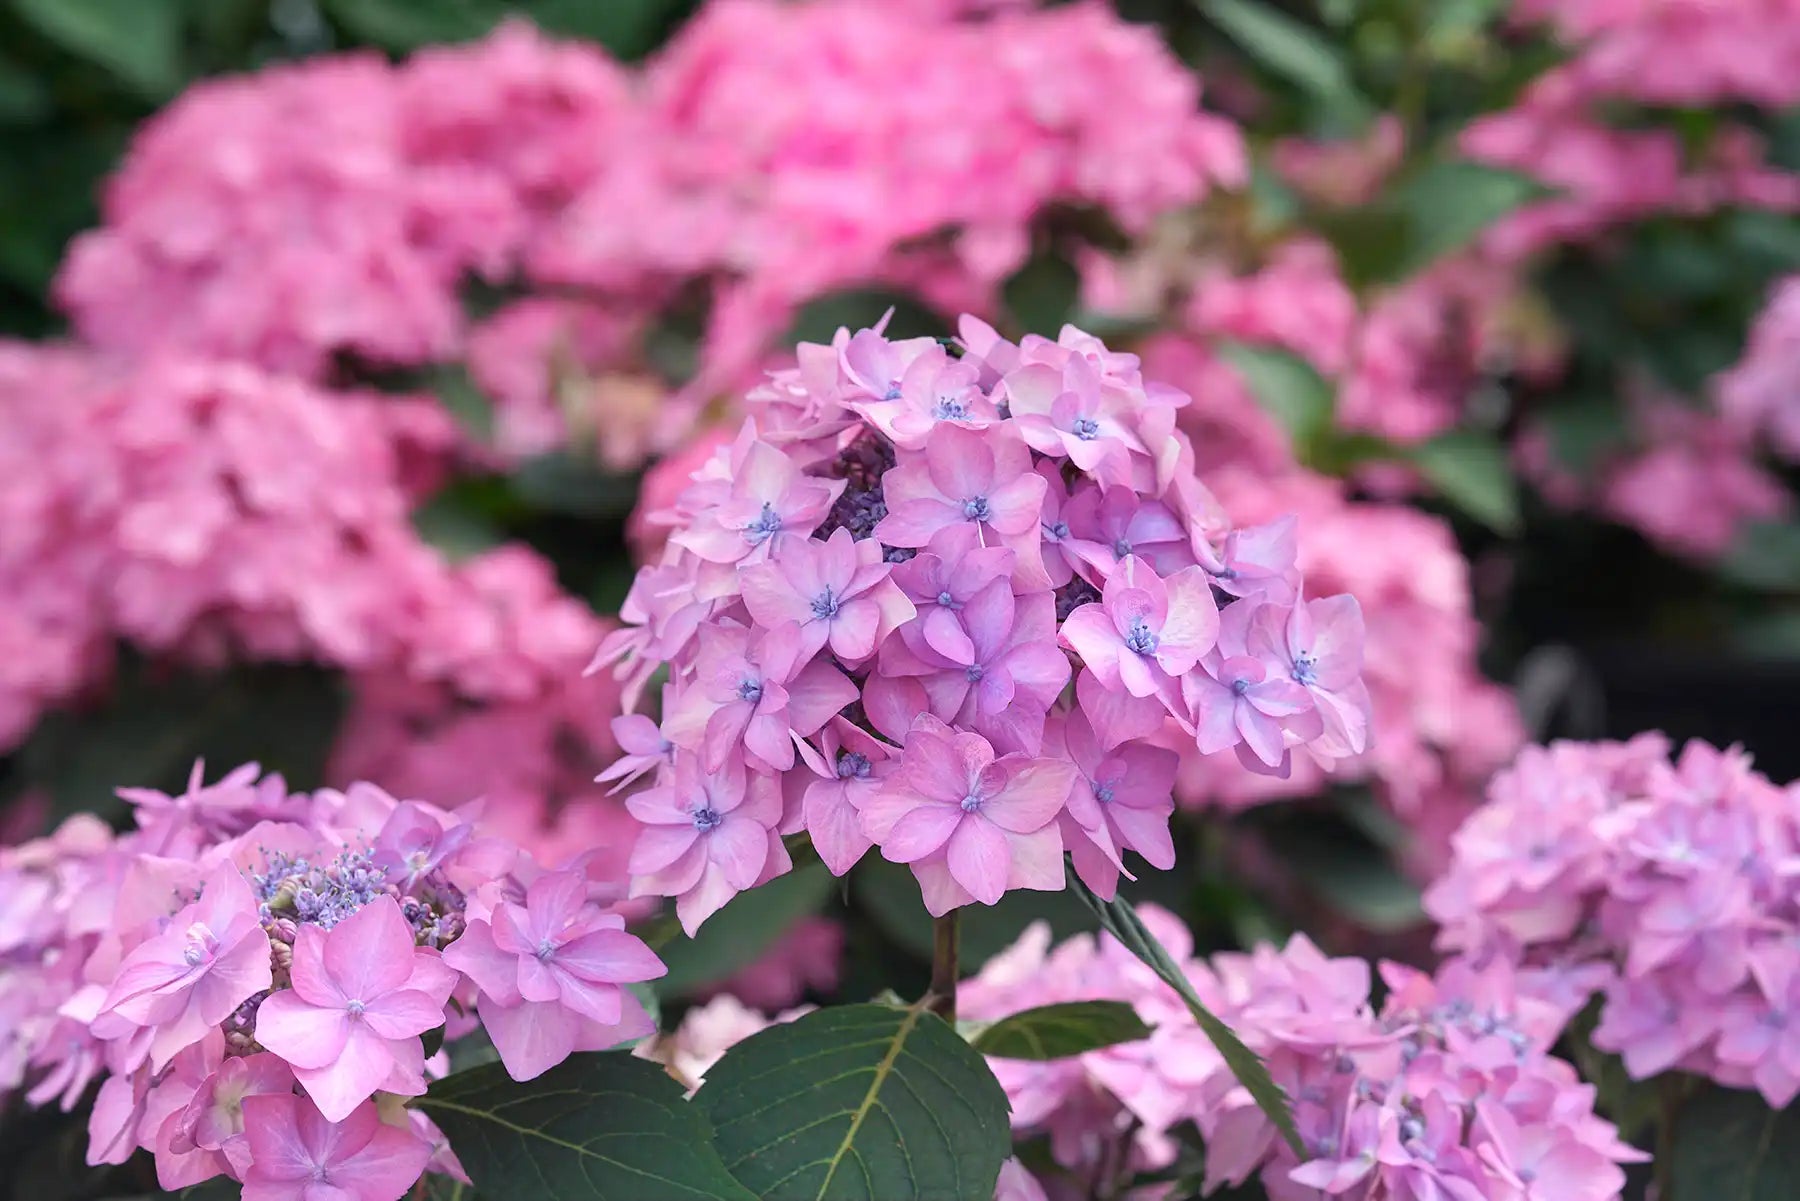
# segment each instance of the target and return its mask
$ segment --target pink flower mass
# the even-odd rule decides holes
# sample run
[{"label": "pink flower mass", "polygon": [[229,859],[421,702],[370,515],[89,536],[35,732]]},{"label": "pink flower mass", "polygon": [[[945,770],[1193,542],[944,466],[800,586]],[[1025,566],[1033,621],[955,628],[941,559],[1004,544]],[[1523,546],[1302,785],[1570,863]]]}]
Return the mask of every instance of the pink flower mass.
[{"label": "pink flower mass", "polygon": [[634,893],[673,896],[690,931],[736,892],[788,869],[781,836],[805,831],[840,875],[870,847],[911,868],[934,915],[1022,889],[1062,888],[1062,852],[1074,850],[1082,877],[1110,897],[1130,849],[1166,867],[1176,744],[1208,754],[1236,747],[1261,770],[1285,774],[1297,756],[1325,765],[1365,749],[1369,699],[1360,679],[1362,625],[1353,599],[1304,600],[1292,521],[1233,530],[1194,474],[1194,450],[1173,424],[1186,396],[1142,377],[1138,362],[1074,328],[1013,344],[970,317],[956,342],[888,340],[879,327],[800,347],[800,364],[749,395],[742,434],[701,468],[662,520],[676,531],[657,562],[640,572],[622,630],[596,660],[630,682],[667,667],[658,738],[634,725],[630,734],[656,784],[628,802],[644,826],[633,854]]}]

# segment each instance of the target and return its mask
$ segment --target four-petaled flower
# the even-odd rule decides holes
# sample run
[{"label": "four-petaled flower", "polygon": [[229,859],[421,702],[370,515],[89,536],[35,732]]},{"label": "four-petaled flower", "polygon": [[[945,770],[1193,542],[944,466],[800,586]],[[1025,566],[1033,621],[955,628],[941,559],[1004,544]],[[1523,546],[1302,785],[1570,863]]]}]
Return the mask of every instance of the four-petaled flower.
[{"label": "four-petaled flower", "polygon": [[778,559],[747,568],[739,576],[745,604],[756,622],[771,629],[791,621],[799,626],[797,654],[802,663],[812,659],[826,644],[847,665],[868,658],[887,635],[914,616],[913,604],[890,578],[891,566],[883,561],[880,545],[872,540],[854,541],[848,530],[838,529],[825,541],[798,542],[784,549]]},{"label": "four-petaled flower", "polygon": [[410,1096],[424,1093],[422,1033],[444,1024],[446,1004],[457,977],[436,952],[418,947],[397,902],[383,894],[328,930],[308,925],[298,929],[292,957],[292,987],[267,996],[256,1013],[256,1040],[285,1059],[320,1111],[333,1122],[343,1120],[378,1089]]},{"label": "four-petaled flower", "polygon": [[1197,567],[1185,568],[1164,581],[1145,561],[1128,555],[1106,579],[1100,602],[1082,605],[1071,613],[1061,628],[1061,641],[1080,655],[1085,666],[1108,688],[1122,688],[1134,697],[1174,697],[1177,684],[1216,645],[1220,616],[1204,571]]},{"label": "four-petaled flower", "polygon": [[251,1164],[244,1178],[243,1201],[397,1201],[417,1184],[431,1157],[431,1147],[409,1129],[383,1123],[374,1104],[364,1103],[335,1119],[328,1118],[304,1097],[289,1095],[257,1095],[244,1100],[245,1135],[251,1151]]}]

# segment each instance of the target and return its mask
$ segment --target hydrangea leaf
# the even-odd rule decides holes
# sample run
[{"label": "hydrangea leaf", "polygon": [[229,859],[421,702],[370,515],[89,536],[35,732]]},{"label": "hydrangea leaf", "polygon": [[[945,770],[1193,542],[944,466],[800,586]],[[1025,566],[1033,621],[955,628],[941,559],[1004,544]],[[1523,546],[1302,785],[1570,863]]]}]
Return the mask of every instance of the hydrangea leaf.
[{"label": "hydrangea leaf", "polygon": [[1337,120],[1358,128],[1373,116],[1372,106],[1356,87],[1346,53],[1325,34],[1273,6],[1253,0],[1195,0],[1200,11],[1222,29],[1263,68],[1299,88]]},{"label": "hydrangea leaf", "polygon": [[1031,1060],[1049,1060],[1070,1057],[1108,1046],[1141,1040],[1151,1032],[1130,1004],[1117,1001],[1081,1001],[1047,1005],[1026,1010],[982,1027],[970,1040],[975,1049],[992,1057]]},{"label": "hydrangea leaf", "polygon": [[1327,434],[1332,424],[1335,405],[1333,386],[1308,363],[1289,352],[1225,340],[1217,345],[1220,356],[1241,374],[1258,403],[1285,428],[1302,457]]},{"label": "hydrangea leaf", "polygon": [[1521,207],[1550,195],[1552,190],[1534,178],[1512,171],[1460,159],[1436,159],[1397,185],[1388,201],[1407,218],[1410,233],[1405,253],[1398,267],[1398,278],[1411,277],[1442,258],[1472,243],[1488,226]]},{"label": "hydrangea leaf", "polygon": [[1757,1093],[1707,1085],[1680,1106],[1669,1151],[1668,1176],[1673,1198],[1727,1198],[1731,1201],[1788,1201],[1800,1192],[1800,1109],[1772,1110]]},{"label": "hydrangea leaf", "polygon": [[1132,905],[1121,896],[1107,902],[1088,889],[1071,868],[1068,873],[1068,886],[1087,904],[1104,930],[1149,967],[1176,991],[1237,1079],[1299,1157],[1306,1158],[1285,1092],[1272,1079],[1261,1058],[1241,1041],[1234,1032],[1204,1005],[1177,963],[1142,922]]},{"label": "hydrangea leaf", "polygon": [[917,1004],[899,1010],[878,1003],[828,1008],[767,1029],[736,1045],[710,1070],[694,1102],[714,1124],[716,1148],[733,1174],[757,1196],[769,1201],[991,1201],[1003,1161],[1012,1153],[1007,1097],[980,1055],[946,1023]]},{"label": "hydrangea leaf", "polygon": [[111,72],[143,96],[160,99],[176,89],[182,78],[181,45],[183,6],[174,0],[14,0],[12,7],[17,16],[59,46]]},{"label": "hydrangea leaf", "polygon": [[817,911],[830,894],[833,880],[823,863],[817,861],[738,895],[703,925],[694,938],[675,937],[658,949],[669,972],[657,982],[666,996],[682,996],[727,978],[754,962],[800,919]]},{"label": "hydrangea leaf", "polygon": [[1407,458],[1450,504],[1499,532],[1507,535],[1518,531],[1521,521],[1517,484],[1509,464],[1505,448],[1493,436],[1471,431],[1451,431],[1412,448]]},{"label": "hydrangea leaf", "polygon": [[705,1111],[685,1101],[681,1087],[654,1063],[615,1052],[578,1054],[530,1082],[514,1082],[498,1063],[477,1067],[439,1080],[415,1104],[443,1130],[479,1192],[513,1201],[639,1201],[647,1196],[676,1201],[754,1201],[754,1195],[733,1179],[714,1149]]}]

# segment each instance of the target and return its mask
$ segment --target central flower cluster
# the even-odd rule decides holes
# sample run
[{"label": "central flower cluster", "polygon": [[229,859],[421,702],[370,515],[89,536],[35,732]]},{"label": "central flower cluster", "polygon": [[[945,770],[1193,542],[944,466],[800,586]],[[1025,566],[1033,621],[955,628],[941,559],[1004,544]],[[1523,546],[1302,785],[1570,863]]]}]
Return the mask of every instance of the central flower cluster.
[{"label": "central flower cluster", "polygon": [[834,874],[847,871],[871,846],[912,867],[933,914],[1017,888],[1060,889],[1065,850],[1088,885],[1110,897],[1131,849],[1161,869],[1174,861],[1167,825],[1179,747],[1235,754],[1255,770],[1285,775],[1298,747],[1326,764],[1364,749],[1369,699],[1361,679],[1362,617],[1353,597],[1305,598],[1291,518],[1237,530],[1194,474],[1195,450],[1175,421],[1188,396],[1142,378],[1138,362],[1074,328],[1012,344],[975,318],[963,318],[959,340],[887,339],[882,326],[799,348],[799,362],[750,394],[742,433],[705,463],[659,521],[673,530],[659,561],[641,570],[596,666],[615,664],[630,705],[666,669],[659,723],[634,715],[618,720],[620,744],[635,750],[606,774],[624,786],[654,771],[653,785],[627,802],[644,827],[632,855],[635,894],[673,896],[690,932],[735,893],[789,870],[784,836],[804,831]]}]

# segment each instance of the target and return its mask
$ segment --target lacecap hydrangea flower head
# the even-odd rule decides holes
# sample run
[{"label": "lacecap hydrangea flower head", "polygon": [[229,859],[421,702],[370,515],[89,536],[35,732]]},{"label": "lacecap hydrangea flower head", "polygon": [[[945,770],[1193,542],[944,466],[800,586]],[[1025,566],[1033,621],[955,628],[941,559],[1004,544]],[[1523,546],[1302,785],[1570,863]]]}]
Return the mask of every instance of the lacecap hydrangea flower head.
[{"label": "lacecap hydrangea flower head", "polygon": [[1327,762],[1362,751],[1368,726],[1360,612],[1353,597],[1310,598],[1296,569],[1293,520],[1234,530],[1194,472],[1194,449],[1175,421],[1188,396],[1142,378],[1138,360],[1073,327],[1015,344],[966,316],[957,340],[887,338],[882,326],[799,347],[797,368],[776,372],[747,398],[743,430],[700,468],[659,521],[671,531],[658,561],[641,570],[596,666],[615,665],[630,706],[662,672],[660,718],[621,717],[617,734],[632,754],[608,774],[624,783],[652,776],[626,803],[643,825],[631,859],[634,895],[671,895],[690,933],[732,896],[790,868],[784,836],[804,831],[832,871],[842,875],[869,849],[911,866],[933,915],[1018,888],[1061,889],[1065,851],[1089,887],[1110,898],[1131,851],[1161,869],[1174,860],[1168,825],[1178,745],[1230,752],[1258,771],[1286,773],[1297,751]]},{"label": "lacecap hydrangea flower head", "polygon": [[590,882],[587,855],[551,871],[481,826],[478,815],[397,799],[368,784],[299,795],[250,764],[207,786],[198,773],[182,795],[128,789],[138,829],[119,837],[86,816],[71,819],[52,837],[0,852],[0,896],[29,908],[0,948],[0,1094],[28,1084],[27,1101],[71,1108],[100,1080],[89,1126],[88,1163],[122,1163],[141,1147],[153,1154],[160,1187],[174,1191],[225,1174],[253,1201],[399,1201],[427,1170],[462,1175],[440,1132],[403,1098],[421,1095],[448,1062],[426,1045],[485,1030],[507,1071],[520,1081],[538,1076],[575,1051],[606,1049],[653,1033],[654,1023],[627,985],[663,975],[664,967]]}]

